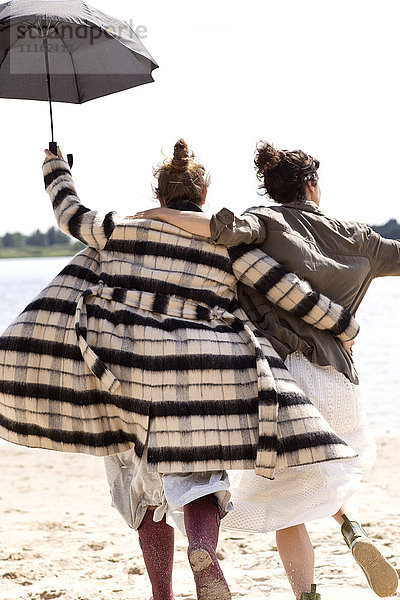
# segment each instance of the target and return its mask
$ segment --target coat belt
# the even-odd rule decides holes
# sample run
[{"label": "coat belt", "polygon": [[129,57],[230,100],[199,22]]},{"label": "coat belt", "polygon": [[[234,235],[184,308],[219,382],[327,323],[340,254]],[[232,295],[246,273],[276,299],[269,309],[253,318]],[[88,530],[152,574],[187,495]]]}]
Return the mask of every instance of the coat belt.
[{"label": "coat belt", "polygon": [[83,360],[96,378],[100,381],[101,385],[107,392],[114,393],[120,386],[120,382],[89,345],[86,339],[87,325],[87,316],[86,303],[89,297],[96,297],[107,300],[119,302],[133,308],[185,319],[211,321],[216,319],[226,322],[240,335],[245,339],[254,352],[257,371],[259,403],[259,417],[260,437],[267,431],[269,440],[272,462],[270,466],[273,470],[276,462],[276,450],[277,430],[278,404],[274,379],[270,367],[262,349],[260,343],[252,329],[243,321],[226,310],[218,306],[211,308],[192,301],[174,296],[166,296],[153,293],[107,287],[101,282],[96,286],[82,293],[78,298],[75,316],[75,328]]},{"label": "coat belt", "polygon": [[87,290],[78,297],[75,315],[75,328],[83,360],[95,377],[99,380],[106,391],[113,393],[118,389],[120,383],[113,373],[109,370],[89,345],[86,339],[87,325],[87,317],[86,302],[91,297],[96,297],[107,300],[120,302],[130,307],[179,318],[195,320],[212,320],[218,318],[235,320],[236,318],[220,307],[210,308],[188,300],[174,296],[166,296],[158,294],[115,287],[106,287],[101,281],[98,285]]}]

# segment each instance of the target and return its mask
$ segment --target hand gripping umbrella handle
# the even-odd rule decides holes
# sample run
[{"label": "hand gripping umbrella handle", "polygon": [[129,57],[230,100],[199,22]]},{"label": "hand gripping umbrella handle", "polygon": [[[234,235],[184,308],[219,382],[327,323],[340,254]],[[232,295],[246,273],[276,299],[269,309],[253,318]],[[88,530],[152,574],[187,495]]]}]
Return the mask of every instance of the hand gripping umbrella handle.
[{"label": "hand gripping umbrella handle", "polygon": [[[50,153],[51,151],[56,157],[58,153],[58,149],[57,142],[49,142],[49,147]],[[67,161],[69,165],[70,168],[72,168],[74,161],[73,155],[72,154],[68,154],[67,157]]]}]

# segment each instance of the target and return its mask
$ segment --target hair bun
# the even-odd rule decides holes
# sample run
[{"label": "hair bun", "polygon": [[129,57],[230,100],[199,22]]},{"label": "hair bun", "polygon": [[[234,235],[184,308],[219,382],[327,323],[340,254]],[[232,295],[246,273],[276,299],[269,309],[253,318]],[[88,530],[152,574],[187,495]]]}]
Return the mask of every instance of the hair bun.
[{"label": "hair bun", "polygon": [[257,148],[256,155],[255,164],[260,175],[275,168],[281,161],[283,156],[283,152],[276,149],[269,143],[263,143]]},{"label": "hair bun", "polygon": [[189,150],[187,143],[182,138],[174,145],[174,156],[172,160],[171,165],[174,169],[179,170],[186,170],[190,161],[190,157]]},{"label": "hair bun", "polygon": [[254,160],[258,178],[260,182],[259,188],[263,194],[267,194],[270,199],[281,204],[287,204],[293,202],[300,202],[304,200],[306,196],[305,190],[306,182],[309,181],[315,186],[318,181],[318,175],[317,170],[319,166],[319,162],[311,156],[300,150],[277,150],[270,144],[266,142],[260,142],[257,147]]}]

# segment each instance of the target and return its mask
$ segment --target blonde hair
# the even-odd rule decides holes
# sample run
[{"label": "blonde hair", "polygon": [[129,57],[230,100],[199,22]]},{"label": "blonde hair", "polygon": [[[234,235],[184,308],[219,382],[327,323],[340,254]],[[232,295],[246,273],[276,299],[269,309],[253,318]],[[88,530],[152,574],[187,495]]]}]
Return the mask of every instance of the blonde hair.
[{"label": "blonde hair", "polygon": [[187,143],[182,138],[174,145],[174,154],[173,158],[166,158],[163,164],[154,169],[153,173],[157,181],[157,187],[154,189],[158,199],[162,198],[167,206],[174,202],[182,200],[190,201],[198,205],[202,204],[204,198],[204,194],[210,183],[210,179],[206,172],[204,166],[197,162],[194,154],[190,152]]}]

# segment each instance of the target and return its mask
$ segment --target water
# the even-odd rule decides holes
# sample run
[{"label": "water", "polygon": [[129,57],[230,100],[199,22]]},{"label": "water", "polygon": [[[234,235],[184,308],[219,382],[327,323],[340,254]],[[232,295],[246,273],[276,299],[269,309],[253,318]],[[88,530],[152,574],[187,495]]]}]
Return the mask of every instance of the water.
[{"label": "water", "polygon": [[357,314],[357,319],[361,326],[361,331],[356,341],[354,355],[371,424],[380,434],[387,433],[398,433],[400,429],[400,316],[399,309],[400,287],[400,277],[388,277],[374,280]]},{"label": "water", "polygon": [[71,259],[71,257],[57,257],[53,258],[0,259],[0,334],[12,321],[25,307],[63,268]]},{"label": "water", "polygon": [[[400,295],[400,278],[390,277],[375,280],[358,312],[357,318],[362,328],[357,340],[354,352],[371,424],[378,435],[393,434],[400,430],[400,403],[399,399],[400,381],[400,318],[398,307],[398,299]],[[69,262],[70,258],[57,258],[7,259],[0,260],[0,332],[2,332],[33,298]]]}]

